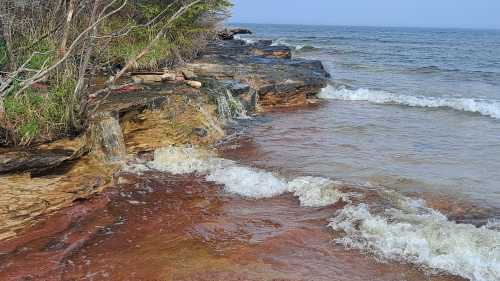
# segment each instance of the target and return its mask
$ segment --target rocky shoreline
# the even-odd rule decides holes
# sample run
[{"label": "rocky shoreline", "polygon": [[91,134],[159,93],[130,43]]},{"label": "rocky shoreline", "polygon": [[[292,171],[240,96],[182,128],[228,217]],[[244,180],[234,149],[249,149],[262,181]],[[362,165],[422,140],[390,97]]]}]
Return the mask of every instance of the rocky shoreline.
[{"label": "rocky shoreline", "polygon": [[39,217],[89,198],[108,186],[116,184],[117,178],[113,176],[130,159],[161,147],[172,145],[189,144],[209,146],[224,138],[226,123],[244,112],[256,113],[278,107],[300,106],[317,103],[316,95],[327,83],[329,75],[320,62],[292,58],[291,48],[283,46],[272,46],[270,41],[262,41],[249,45],[239,40],[222,40],[210,43],[197,59],[176,70],[177,75],[183,75],[188,81],[167,76],[172,74],[136,74],[129,77],[130,83],[102,97],[96,96],[93,101],[100,104],[99,109],[90,118],[88,129],[85,133],[72,139],[64,139],[23,150],[1,148],[0,157],[0,240],[11,239],[36,222]]}]

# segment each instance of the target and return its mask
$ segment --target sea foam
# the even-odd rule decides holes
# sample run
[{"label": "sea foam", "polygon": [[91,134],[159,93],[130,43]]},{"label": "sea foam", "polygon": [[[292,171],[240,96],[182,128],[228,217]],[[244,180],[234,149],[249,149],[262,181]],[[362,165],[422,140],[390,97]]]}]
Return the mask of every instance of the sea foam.
[{"label": "sea foam", "polygon": [[367,101],[378,104],[396,104],[414,107],[442,108],[450,108],[461,111],[477,113],[486,116],[492,117],[496,119],[500,119],[500,101],[496,100],[488,100],[484,99],[433,97],[415,96],[396,94],[383,91],[373,90],[363,88],[355,90],[348,89],[344,87],[336,88],[333,86],[329,85],[320,92],[319,97],[325,99],[331,99],[353,101]]},{"label": "sea foam", "polygon": [[324,178],[316,177],[304,177],[288,180],[274,173],[264,170],[241,165],[233,161],[217,157],[215,154],[205,150],[188,147],[170,147],[156,150],[154,154],[154,160],[147,164],[148,167],[155,170],[176,174],[186,174],[195,173],[205,175],[206,180],[222,185],[227,192],[250,198],[269,198],[290,192],[297,196],[302,206],[313,207],[321,207],[330,205],[336,203],[338,200],[347,198],[347,195],[340,192],[335,188],[339,183]]},{"label": "sea foam", "polygon": [[469,224],[458,224],[449,220],[442,214],[435,210],[426,207],[422,202],[407,198],[396,207],[387,209],[381,214],[373,214],[367,204],[349,205],[338,211],[335,217],[331,219],[329,226],[333,229],[344,233],[343,238],[336,239],[337,242],[348,247],[370,252],[382,259],[410,263],[428,268],[432,271],[440,271],[459,276],[475,281],[483,281],[500,280],[500,232],[490,229],[486,226],[479,228]]},{"label": "sea foam", "polygon": [[433,209],[426,207],[424,201],[412,199],[395,192],[385,190],[381,191],[383,200],[389,200],[384,211],[374,212],[367,203],[353,204],[350,199],[361,195],[343,193],[338,189],[344,183],[321,177],[302,177],[287,179],[275,173],[260,169],[243,165],[231,160],[218,157],[215,153],[191,147],[170,147],[156,150],[153,161],[146,164],[147,168],[177,174],[188,174],[193,173],[203,176],[207,180],[224,186],[226,192],[253,199],[274,197],[288,192],[297,197],[303,207],[321,207],[333,205],[341,200],[349,204],[338,211],[328,225],[342,236],[335,241],[349,248],[353,248],[372,253],[381,259],[414,264],[428,269],[432,272],[444,272],[477,281],[500,280],[500,234],[497,230],[498,222],[494,220],[481,228],[470,224],[459,224],[448,220],[446,216]]}]

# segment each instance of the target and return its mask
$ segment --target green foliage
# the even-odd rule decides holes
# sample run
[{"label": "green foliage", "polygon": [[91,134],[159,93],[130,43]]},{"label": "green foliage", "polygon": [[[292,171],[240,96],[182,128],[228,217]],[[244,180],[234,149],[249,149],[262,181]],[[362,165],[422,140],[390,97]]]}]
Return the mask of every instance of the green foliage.
[{"label": "green foliage", "polygon": [[[136,63],[135,68],[144,69],[151,69],[159,67],[160,63],[167,64],[173,64],[179,57],[188,58],[203,46],[203,39],[214,27],[207,22],[216,15],[225,13],[230,6],[230,2],[225,0],[213,0],[211,1],[203,1],[193,6],[170,25],[166,36],[159,41],[146,56]],[[165,14],[165,10],[172,1],[148,0],[138,0],[134,4],[130,3],[125,11],[118,17],[111,18],[104,23],[102,29],[108,32],[115,31],[130,26],[135,26],[128,35],[114,40],[107,49],[106,55],[107,61],[125,61],[136,56],[156,35],[165,25],[170,16],[181,7],[181,3],[174,4]],[[153,19],[157,19],[152,25],[144,26]]]},{"label": "green foliage", "polygon": [[5,45],[5,43],[0,37],[0,69],[4,69],[2,68],[7,64],[8,60],[7,49]]},{"label": "green foliage", "polygon": [[53,86],[49,88],[45,91],[41,90],[36,91],[31,89],[26,91],[21,95],[17,97],[10,95],[4,100],[5,114],[4,126],[8,128],[13,128],[15,135],[15,144],[20,145],[27,145],[43,136],[43,138],[50,139],[65,135],[71,132],[71,117],[76,106],[74,97],[73,96],[75,81],[70,79],[66,79],[59,81],[54,81]]},{"label": "green foliage", "polygon": [[[80,102],[76,98],[74,93],[79,65],[85,47],[89,46],[88,42],[82,42],[65,62],[51,71],[47,76],[46,84],[39,89],[28,88],[17,96],[13,96],[19,89],[15,80],[4,100],[5,116],[0,121],[0,127],[7,129],[11,138],[10,143],[18,145],[28,145],[34,142],[49,140],[72,133],[81,116],[78,111]],[[129,0],[125,8],[102,22],[98,27],[99,39],[95,39],[96,47],[90,57],[95,70],[105,65],[116,62],[122,63],[136,57],[166,25],[168,20],[181,6],[190,1],[156,0]],[[170,24],[167,32],[134,67],[138,69],[148,69],[155,70],[160,67],[173,65],[180,59],[189,59],[202,47],[220,16],[225,14],[231,5],[229,0],[206,0],[194,5],[182,16]],[[26,70],[21,72],[19,79],[26,80],[30,75],[51,65],[57,61],[61,45],[62,31],[61,26],[65,26],[65,17],[57,18],[45,18],[43,14],[54,10],[52,0],[40,6],[34,6],[30,14],[26,14],[24,10],[12,14],[20,23],[14,26],[12,35],[15,54],[14,63],[21,66],[27,61]],[[71,43],[88,25],[91,6],[87,6],[73,21],[68,38]],[[0,37],[0,69],[4,68],[8,60],[5,44]],[[121,1],[117,1],[112,8],[119,8]],[[120,34],[132,27],[129,33]],[[154,23],[148,26],[147,23],[154,19]],[[169,10],[164,10],[173,2]],[[110,2],[102,1],[103,6]]]}]

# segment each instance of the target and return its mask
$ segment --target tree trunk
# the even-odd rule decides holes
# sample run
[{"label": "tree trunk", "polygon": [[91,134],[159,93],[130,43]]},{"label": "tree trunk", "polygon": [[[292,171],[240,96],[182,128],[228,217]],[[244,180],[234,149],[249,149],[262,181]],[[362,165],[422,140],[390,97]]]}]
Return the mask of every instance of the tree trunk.
[{"label": "tree trunk", "polygon": [[60,57],[62,57],[66,54],[67,43],[71,27],[71,24],[75,10],[75,8],[76,0],[70,0],[67,12],[66,22],[65,25],[63,35],[61,42],[60,53]]}]

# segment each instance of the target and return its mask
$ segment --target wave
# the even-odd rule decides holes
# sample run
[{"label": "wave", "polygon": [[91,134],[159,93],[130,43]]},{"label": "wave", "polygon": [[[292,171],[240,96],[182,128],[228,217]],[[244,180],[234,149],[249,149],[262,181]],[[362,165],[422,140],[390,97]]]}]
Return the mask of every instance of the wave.
[{"label": "wave", "polygon": [[250,38],[239,35],[235,35],[234,37],[236,40],[240,40],[246,42],[244,43],[251,45],[249,44],[253,44],[257,42],[257,40],[255,39]]},{"label": "wave", "polygon": [[475,281],[500,280],[500,233],[486,226],[478,228],[470,224],[460,224],[447,220],[446,216],[433,209],[427,208],[422,200],[415,200],[401,196],[396,207],[387,209],[381,214],[373,214],[368,205],[364,204],[346,206],[333,217],[329,225],[333,230],[344,232],[343,238],[336,238],[336,242],[349,248],[353,248],[372,253],[383,260],[395,261],[409,263],[436,271],[443,272],[463,277]]},{"label": "wave", "polygon": [[314,46],[306,44],[301,44],[295,45],[290,43],[283,39],[276,39],[278,40],[273,40],[273,44],[272,42],[271,46],[286,46],[291,48],[295,50],[296,51],[300,51],[304,52],[311,51],[315,51],[321,49]]},{"label": "wave", "polygon": [[320,92],[319,97],[325,99],[330,99],[354,101],[367,101],[378,104],[396,104],[414,107],[441,108],[449,108],[461,111],[476,113],[486,116],[492,117],[496,119],[500,119],[500,101],[494,100],[463,98],[445,98],[404,95],[396,94],[378,90],[362,89],[352,90],[345,87],[336,88],[333,86],[329,85]]},{"label": "wave", "polygon": [[[288,180],[274,173],[251,167],[240,165],[233,161],[217,157],[216,155],[208,151],[189,147],[170,147],[156,150],[154,154],[154,160],[146,164],[147,167],[154,170],[176,174],[186,174],[195,173],[205,175],[205,180],[223,185],[227,192],[254,199],[265,198],[269,198],[289,192],[294,194],[299,199],[301,206],[310,207],[321,207],[331,205],[342,199],[347,200],[347,195],[337,190],[335,187],[341,183],[329,179],[317,177],[301,177],[290,180]],[[131,171],[141,171],[144,169],[138,168],[127,170]]]},{"label": "wave", "polygon": [[318,177],[302,177],[287,179],[275,173],[239,164],[234,161],[222,158],[209,151],[192,147],[169,147],[159,149],[154,152],[154,160],[125,169],[130,172],[144,172],[148,169],[176,174],[196,174],[202,176],[208,181],[224,186],[226,192],[252,199],[269,198],[287,193],[291,193],[298,198],[302,207],[322,207],[329,206],[341,201],[347,204],[332,217],[328,226],[337,233],[336,242],[348,248],[353,248],[368,252],[383,260],[388,260],[414,264],[435,273],[443,272],[463,277],[475,281],[500,280],[500,234],[498,221],[492,221],[480,228],[470,224],[460,224],[448,220],[445,215],[426,206],[423,200],[411,199],[396,192],[377,188],[381,202],[370,200],[372,206],[365,202],[362,190],[349,193],[341,192],[344,182]]}]

